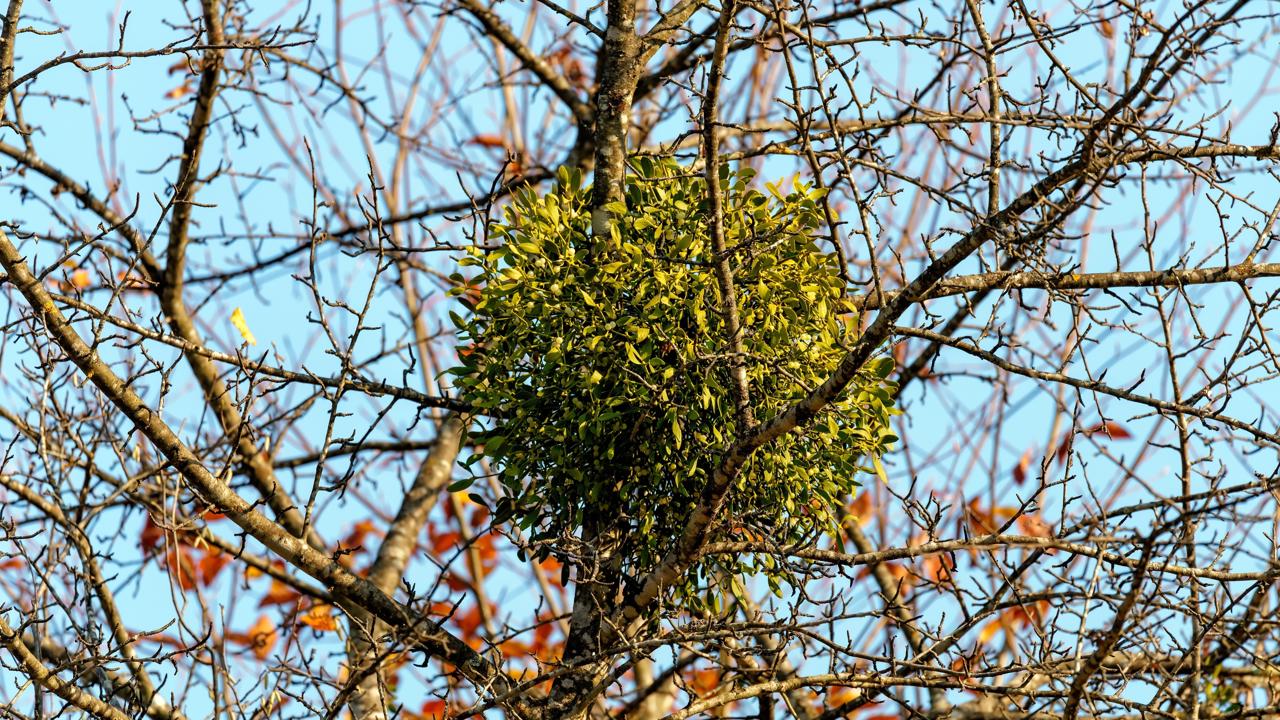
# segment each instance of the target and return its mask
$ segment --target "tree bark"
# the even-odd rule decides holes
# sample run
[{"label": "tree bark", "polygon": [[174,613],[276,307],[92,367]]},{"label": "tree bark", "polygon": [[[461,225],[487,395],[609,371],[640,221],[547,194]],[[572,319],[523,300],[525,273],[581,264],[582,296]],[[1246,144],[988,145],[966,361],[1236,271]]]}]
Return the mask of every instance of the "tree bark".
[{"label": "tree bark", "polygon": [[630,123],[633,100],[641,68],[639,48],[640,43],[635,31],[635,0],[610,0],[607,9],[607,30],[598,54],[599,80],[595,100],[595,170],[592,199],[592,231],[594,236],[607,239],[613,218],[605,205],[623,200],[624,190],[627,136]]},{"label": "tree bark", "polygon": [[[379,547],[376,558],[368,573],[368,580],[383,593],[393,597],[408,565],[428,516],[449,480],[460,449],[465,424],[457,415],[451,415],[442,422],[434,447],[422,465],[383,541]],[[352,675],[349,681],[354,683],[349,707],[355,720],[379,720],[387,717],[387,699],[384,695],[385,679],[380,671],[380,653],[383,647],[379,639],[389,628],[366,611],[352,612],[349,624],[348,657]]]},{"label": "tree bark", "polygon": [[[598,85],[595,97],[594,156],[594,176],[592,194],[592,234],[597,241],[610,242],[614,213],[607,206],[624,200],[628,131],[630,126],[632,105],[641,69],[640,41],[635,28],[636,5],[634,0],[608,0],[605,36],[598,52]],[[585,716],[604,665],[590,659],[598,654],[602,619],[613,614],[618,580],[617,559],[611,549],[616,544],[617,534],[610,518],[588,517],[582,532],[583,543],[592,548],[594,557],[579,570],[563,662],[568,666],[580,665],[579,670],[564,675],[553,685],[545,717],[580,718]]]}]

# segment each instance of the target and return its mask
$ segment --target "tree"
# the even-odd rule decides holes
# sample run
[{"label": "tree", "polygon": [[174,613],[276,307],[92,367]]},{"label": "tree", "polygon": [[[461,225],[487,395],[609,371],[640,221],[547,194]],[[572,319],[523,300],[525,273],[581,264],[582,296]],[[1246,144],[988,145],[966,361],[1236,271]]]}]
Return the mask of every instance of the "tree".
[{"label": "tree", "polygon": [[1162,6],[1116,3],[675,3],[279,2],[122,3],[103,42],[95,22],[51,4],[8,0],[0,43],[0,153],[8,198],[0,247],[4,275],[1,658],[9,715],[460,718],[913,717],[993,718],[1264,717],[1276,704],[1274,629],[1277,424],[1274,416],[1277,201],[1275,4],[1202,0]]}]

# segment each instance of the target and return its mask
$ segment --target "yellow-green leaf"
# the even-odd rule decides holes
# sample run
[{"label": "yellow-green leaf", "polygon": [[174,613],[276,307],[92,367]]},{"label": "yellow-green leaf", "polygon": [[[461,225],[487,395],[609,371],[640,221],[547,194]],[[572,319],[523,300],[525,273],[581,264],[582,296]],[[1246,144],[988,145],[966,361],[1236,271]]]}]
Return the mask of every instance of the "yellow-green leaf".
[{"label": "yellow-green leaf", "polygon": [[233,326],[238,330],[245,342],[251,345],[257,344],[256,338],[249,328],[246,321],[243,313],[240,307],[236,307],[233,311],[230,317]]},{"label": "yellow-green leaf", "polygon": [[876,454],[871,456],[876,473],[880,480],[885,483],[888,484],[887,474],[883,465],[880,459]]}]

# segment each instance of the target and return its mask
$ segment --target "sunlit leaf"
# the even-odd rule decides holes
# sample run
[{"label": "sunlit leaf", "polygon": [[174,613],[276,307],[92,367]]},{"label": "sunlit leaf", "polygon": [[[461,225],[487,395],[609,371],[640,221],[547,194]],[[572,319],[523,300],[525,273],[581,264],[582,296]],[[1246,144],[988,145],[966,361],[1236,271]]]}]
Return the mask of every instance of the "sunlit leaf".
[{"label": "sunlit leaf", "polygon": [[1023,454],[1012,472],[1015,483],[1021,485],[1026,481],[1033,458],[1032,448],[1028,448]]},{"label": "sunlit leaf", "polygon": [[299,616],[298,622],[320,632],[334,632],[338,630],[337,611],[333,606],[322,603],[318,603],[309,608],[306,612]]},{"label": "sunlit leaf", "polygon": [[247,634],[248,644],[254,655],[260,660],[265,660],[270,654],[278,639],[278,635],[276,626],[266,614],[260,616],[256,623],[250,629]]},{"label": "sunlit leaf", "polygon": [[291,604],[298,600],[301,596],[299,592],[277,579],[273,578],[269,591],[259,602],[258,607],[265,607],[273,605],[286,605]]},{"label": "sunlit leaf", "polygon": [[506,147],[506,142],[500,135],[492,134],[477,134],[469,140],[471,144],[489,148],[501,148]]},{"label": "sunlit leaf", "polygon": [[257,340],[250,330],[240,307],[236,307],[233,311],[230,317],[233,326],[238,330],[244,341],[251,345],[257,345]]},{"label": "sunlit leaf", "polygon": [[196,564],[199,580],[202,585],[207,586],[213,582],[227,564],[232,560],[231,556],[211,547]]}]

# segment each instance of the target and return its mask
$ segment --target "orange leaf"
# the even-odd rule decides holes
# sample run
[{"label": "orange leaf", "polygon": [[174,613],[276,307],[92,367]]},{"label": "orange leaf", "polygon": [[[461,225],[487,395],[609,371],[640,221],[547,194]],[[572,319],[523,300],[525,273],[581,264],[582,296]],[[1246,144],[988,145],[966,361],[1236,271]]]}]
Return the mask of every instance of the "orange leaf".
[{"label": "orange leaf", "polygon": [[554,629],[552,621],[548,618],[543,620],[534,630],[534,639],[530,646],[530,650],[534,653],[539,655],[547,648],[549,639]]},{"label": "orange leaf", "polygon": [[187,81],[182,84],[172,89],[165,94],[165,98],[173,100],[179,99],[193,91],[193,84],[189,81]]},{"label": "orange leaf", "polygon": [[865,526],[872,518],[874,511],[872,506],[870,493],[863,491],[857,493],[849,508],[849,513],[857,522],[859,526]]},{"label": "orange leaf", "polygon": [[176,580],[180,588],[184,590],[194,589],[197,585],[196,567],[190,551],[186,547],[175,546],[169,548],[166,552],[163,565],[172,578]]},{"label": "orange leaf", "polygon": [[1082,431],[1086,435],[1090,436],[1096,433],[1101,432],[1111,439],[1129,439],[1133,436],[1121,425],[1113,421],[1105,421]]},{"label": "orange leaf", "polygon": [[330,605],[318,602],[299,618],[298,622],[321,632],[333,632],[338,630],[338,625],[334,608]]},{"label": "orange leaf", "polygon": [[701,669],[693,672],[689,678],[689,685],[695,692],[699,696],[707,695],[716,689],[720,684],[721,675],[719,669]]},{"label": "orange leaf", "polygon": [[985,535],[994,534],[998,527],[993,514],[981,509],[977,498],[967,504],[965,511],[965,521],[972,533],[976,535]]},{"label": "orange leaf", "polygon": [[[913,580],[910,571],[907,567],[900,563],[890,561],[880,564],[891,576],[901,591],[905,592],[913,586]],[[863,566],[856,577],[862,579],[870,576],[872,571],[870,566]]]},{"label": "orange leaf", "polygon": [[354,549],[362,546],[366,537],[376,531],[376,524],[371,520],[366,519],[355,523],[348,535],[341,540],[341,546],[346,549]]},{"label": "orange leaf", "polygon": [[189,57],[179,60],[168,67],[167,71],[169,75],[173,75],[177,73],[194,74],[201,72],[202,66],[201,58],[197,57]]},{"label": "orange leaf", "polygon": [[989,642],[999,631],[1003,630],[1007,638],[1007,642],[1013,644],[1016,640],[1016,634],[1018,630],[1034,624],[1039,625],[1049,606],[1047,601],[1040,601],[1034,604],[1015,606],[1008,609],[999,614],[996,618],[985,625],[979,634],[978,641],[979,645],[983,645]]},{"label": "orange leaf", "polygon": [[513,638],[504,641],[499,644],[498,648],[501,653],[503,658],[517,658],[529,656],[533,652],[531,647],[523,641],[518,639]]},{"label": "orange leaf", "polygon": [[148,515],[144,523],[144,527],[140,536],[140,547],[144,555],[149,555],[154,554],[164,537],[164,531]]},{"label": "orange leaf", "polygon": [[1024,484],[1030,468],[1033,456],[1032,448],[1028,448],[1021,457],[1018,464],[1013,471],[1013,477],[1016,484],[1020,485]]},{"label": "orange leaf", "polygon": [[1007,521],[1020,515],[1020,508],[1005,506],[998,506],[992,510],[993,517],[1002,525]]},{"label": "orange leaf", "polygon": [[1016,606],[1005,611],[1004,615],[1009,622],[1019,627],[1023,627],[1031,625],[1040,625],[1050,608],[1048,600],[1040,600],[1033,604],[1027,604]]},{"label": "orange leaf", "polygon": [[905,341],[894,344],[891,353],[897,367],[901,367],[907,365],[907,355],[908,345]]},{"label": "orange leaf", "polygon": [[978,640],[979,645],[984,645],[991,641],[994,637],[1001,629],[1001,624],[999,619],[988,622],[979,633]]},{"label": "orange leaf", "polygon": [[445,602],[432,602],[429,607],[428,614],[433,615],[447,616],[453,613],[456,606],[453,604]]},{"label": "orange leaf", "polygon": [[273,578],[271,586],[268,592],[259,603],[258,608],[274,605],[283,605],[292,603],[301,597],[299,593],[279,580]]},{"label": "orange leaf", "polygon": [[84,289],[88,287],[93,283],[88,271],[81,268],[74,271],[71,276],[70,282],[73,287],[77,289]]},{"label": "orange leaf", "polygon": [[254,654],[260,660],[266,660],[278,639],[278,633],[275,625],[264,613],[247,633],[248,643]]},{"label": "orange leaf", "polygon": [[140,276],[127,274],[124,270],[117,273],[116,279],[122,285],[124,290],[145,290],[150,288],[150,284]]},{"label": "orange leaf", "polygon": [[549,556],[539,563],[539,568],[549,579],[558,582],[562,569],[562,563],[555,557]]},{"label": "orange leaf", "polygon": [[434,553],[439,554],[448,549],[452,548],[461,538],[460,533],[453,531],[438,534],[431,534],[432,548]]},{"label": "orange leaf", "polygon": [[587,77],[581,60],[576,56],[572,47],[567,45],[562,46],[546,55],[546,61],[559,69],[566,80],[581,88],[585,88],[587,84]]},{"label": "orange leaf", "polygon": [[1074,436],[1073,434],[1068,434],[1064,439],[1055,452],[1055,459],[1060,464],[1064,463],[1072,447]]},{"label": "orange leaf", "polygon": [[[244,571],[244,576],[246,580],[251,580],[260,577],[266,576],[266,573],[254,566],[246,565]],[[283,569],[284,565],[283,561],[279,560],[272,561],[272,566],[278,569]]]},{"label": "orange leaf", "polygon": [[1054,534],[1051,526],[1038,515],[1023,515],[1018,518],[1017,523],[1020,530],[1026,535],[1043,538],[1053,538]]},{"label": "orange leaf", "polygon": [[447,703],[443,700],[436,699],[427,701],[423,703],[418,713],[414,714],[416,718],[423,720],[443,720],[447,714]]},{"label": "orange leaf", "polygon": [[469,141],[472,144],[492,148],[502,148],[506,147],[506,142],[501,136],[494,134],[478,134]]},{"label": "orange leaf", "polygon": [[883,564],[894,579],[899,582],[909,585],[910,581],[910,571],[906,566],[898,563],[890,562]]},{"label": "orange leaf", "polygon": [[472,529],[478,529],[485,525],[488,521],[490,516],[488,509],[482,506],[478,506],[471,515],[469,522]]},{"label": "orange leaf", "polygon": [[[1130,439],[1133,435],[1120,424],[1113,421],[1104,421],[1092,426],[1078,430],[1079,434],[1089,437],[1101,432],[1106,438],[1114,440]],[[1069,434],[1055,452],[1056,460],[1060,463],[1064,462],[1071,449],[1074,436]]]},{"label": "orange leaf", "polygon": [[496,565],[498,557],[498,553],[494,541],[495,536],[491,533],[479,537],[473,545],[479,556],[481,563],[481,567],[484,573],[491,571]]},{"label": "orange leaf", "polygon": [[474,640],[479,640],[477,632],[483,621],[478,605],[463,613],[455,614],[453,618],[453,622],[458,628],[463,638],[469,641]]},{"label": "orange leaf", "polygon": [[376,533],[376,524],[370,520],[363,520],[356,523],[346,537],[339,541],[335,550],[335,557],[340,564],[349,569],[353,568],[355,556],[364,550],[364,543],[369,534]]},{"label": "orange leaf", "polygon": [[860,689],[843,686],[834,686],[827,688],[826,692],[828,703],[832,705],[840,705],[847,701],[860,697],[863,693]]},{"label": "orange leaf", "polygon": [[463,306],[469,309],[474,309],[483,297],[483,284],[479,284],[468,282],[465,286],[465,290],[459,298],[459,300]]},{"label": "orange leaf", "polygon": [[207,586],[213,582],[221,571],[231,560],[230,556],[212,548],[197,562],[197,571],[201,584]]},{"label": "orange leaf", "polygon": [[951,582],[953,572],[956,568],[956,561],[949,553],[937,553],[926,556],[924,562],[925,576],[937,584],[945,584]]}]

